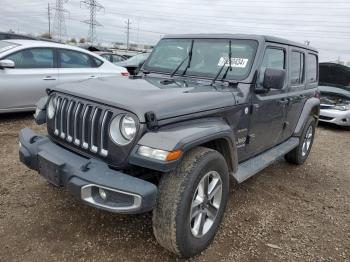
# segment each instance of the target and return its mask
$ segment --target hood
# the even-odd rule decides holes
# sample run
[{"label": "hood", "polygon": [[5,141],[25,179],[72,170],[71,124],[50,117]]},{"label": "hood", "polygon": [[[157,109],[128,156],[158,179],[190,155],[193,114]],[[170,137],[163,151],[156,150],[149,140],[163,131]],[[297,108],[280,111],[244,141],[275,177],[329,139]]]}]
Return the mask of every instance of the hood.
[{"label": "hood", "polygon": [[175,82],[170,81],[164,82],[164,78],[148,77],[141,79],[131,79],[119,77],[109,77],[107,78],[91,79],[73,83],[58,85],[54,90],[79,97],[120,108],[136,114],[141,122],[145,122],[144,114],[153,110],[158,120],[163,120],[168,118],[190,114],[232,106],[236,103],[230,88],[214,88],[206,83],[190,80],[183,80]]},{"label": "hood", "polygon": [[327,94],[333,94],[343,96],[348,98],[349,100],[350,98],[350,85],[349,87],[341,86],[331,86],[321,85],[318,87],[321,94],[321,96],[323,96]]}]

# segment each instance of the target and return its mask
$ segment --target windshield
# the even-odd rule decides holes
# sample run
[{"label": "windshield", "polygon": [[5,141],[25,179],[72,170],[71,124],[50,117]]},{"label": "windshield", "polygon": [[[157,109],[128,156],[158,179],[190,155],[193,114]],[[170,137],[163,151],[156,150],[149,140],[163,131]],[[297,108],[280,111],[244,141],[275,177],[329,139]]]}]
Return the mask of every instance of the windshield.
[{"label": "windshield", "polygon": [[[175,73],[182,74],[210,78],[214,78],[222,66],[229,67],[230,65],[229,61],[230,39],[163,39],[158,43],[144,67],[146,70],[159,72],[170,73],[174,71],[184,60],[186,60]],[[249,73],[254,60],[258,42],[253,40],[245,40],[231,39],[231,70],[222,70],[221,78],[227,71],[226,79],[231,79],[240,80],[245,78]]]},{"label": "windshield", "polygon": [[4,41],[0,41],[0,53],[4,52],[17,46],[19,45],[17,44],[15,44],[10,42]]}]

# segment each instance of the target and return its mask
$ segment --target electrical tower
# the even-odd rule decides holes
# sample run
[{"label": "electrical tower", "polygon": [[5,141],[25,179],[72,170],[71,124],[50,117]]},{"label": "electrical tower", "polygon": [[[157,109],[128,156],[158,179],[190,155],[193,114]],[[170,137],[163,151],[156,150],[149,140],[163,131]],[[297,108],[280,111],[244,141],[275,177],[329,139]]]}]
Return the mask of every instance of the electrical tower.
[{"label": "electrical tower", "polygon": [[62,41],[62,38],[67,35],[65,20],[65,15],[69,13],[68,11],[63,8],[64,3],[65,3],[69,0],[56,0],[55,7],[51,9],[55,10],[54,18],[54,22],[53,35],[60,41]]},{"label": "electrical tower", "polygon": [[126,23],[125,21],[126,25],[126,29],[127,39],[127,47],[126,51],[130,50],[129,49],[130,32],[130,26],[131,24],[129,18]]},{"label": "electrical tower", "polygon": [[96,26],[102,26],[96,19],[96,12],[100,11],[100,10],[105,8],[95,0],[85,0],[80,3],[84,5],[90,10],[90,18],[89,20],[81,21],[84,23],[89,24],[88,41],[89,42],[93,45],[97,40]]}]

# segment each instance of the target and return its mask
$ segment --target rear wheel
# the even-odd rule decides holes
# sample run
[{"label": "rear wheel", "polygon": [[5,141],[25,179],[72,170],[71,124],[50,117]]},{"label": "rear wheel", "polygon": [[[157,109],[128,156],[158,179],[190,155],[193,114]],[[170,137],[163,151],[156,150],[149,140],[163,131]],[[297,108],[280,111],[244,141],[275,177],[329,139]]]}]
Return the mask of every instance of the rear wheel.
[{"label": "rear wheel", "polygon": [[311,150],[311,148],[313,144],[315,133],[316,121],[314,117],[310,117],[308,121],[304,127],[303,131],[300,137],[300,141],[298,147],[297,147],[290,152],[285,155],[285,158],[288,162],[299,165],[304,163],[308,156]]},{"label": "rear wheel", "polygon": [[196,255],[207,247],[211,242],[214,237],[223,216],[227,201],[229,186],[229,176],[226,162],[221,154],[214,150],[202,147],[198,147],[187,153],[182,162],[174,172],[163,175],[159,185],[159,194],[157,204],[153,212],[153,228],[154,234],[159,244],[174,253],[182,257],[190,257]]}]

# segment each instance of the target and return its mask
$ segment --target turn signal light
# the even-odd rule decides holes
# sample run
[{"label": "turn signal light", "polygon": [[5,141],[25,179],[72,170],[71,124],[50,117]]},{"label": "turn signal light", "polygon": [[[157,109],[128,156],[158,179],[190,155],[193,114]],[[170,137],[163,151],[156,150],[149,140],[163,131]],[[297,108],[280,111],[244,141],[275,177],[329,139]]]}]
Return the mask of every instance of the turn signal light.
[{"label": "turn signal light", "polygon": [[121,72],[121,75],[124,76],[128,77],[129,75],[129,73],[127,72]]}]

